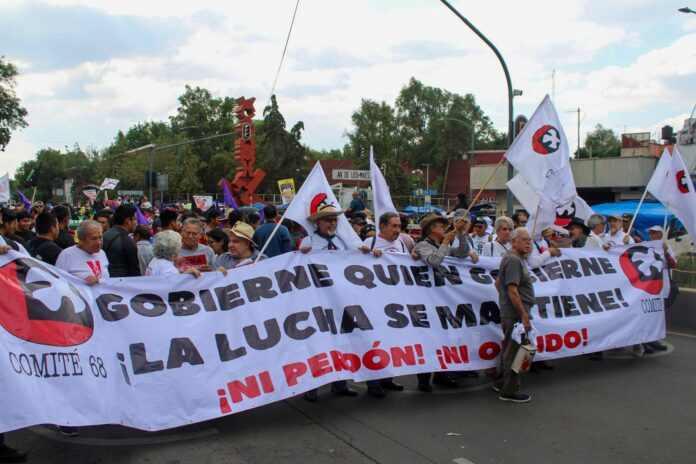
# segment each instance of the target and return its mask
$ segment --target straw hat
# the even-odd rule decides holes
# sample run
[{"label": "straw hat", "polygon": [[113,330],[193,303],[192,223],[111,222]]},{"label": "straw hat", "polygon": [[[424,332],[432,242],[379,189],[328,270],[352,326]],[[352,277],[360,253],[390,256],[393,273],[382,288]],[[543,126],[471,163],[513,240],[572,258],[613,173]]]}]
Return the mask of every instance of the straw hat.
[{"label": "straw hat", "polygon": [[333,203],[328,203],[326,194],[322,193],[315,196],[310,203],[310,213],[307,219],[310,221],[315,221],[322,218],[331,217],[336,217],[344,213],[343,211],[334,207]]},{"label": "straw hat", "polygon": [[448,220],[439,214],[435,213],[428,213],[422,218],[419,224],[424,237],[428,235],[430,227],[435,223],[440,222],[446,226],[448,225]]},{"label": "straw hat", "polygon": [[239,221],[234,224],[234,225],[231,229],[231,233],[240,238],[248,240],[255,248],[257,245],[253,240],[254,230],[251,226],[243,222]]}]

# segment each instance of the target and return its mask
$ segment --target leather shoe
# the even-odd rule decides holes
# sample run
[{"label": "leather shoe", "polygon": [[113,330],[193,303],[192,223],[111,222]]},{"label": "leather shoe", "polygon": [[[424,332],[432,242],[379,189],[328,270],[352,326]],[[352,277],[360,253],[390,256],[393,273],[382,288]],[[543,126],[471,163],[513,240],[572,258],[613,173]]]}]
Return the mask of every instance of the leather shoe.
[{"label": "leather shoe", "polygon": [[432,393],[432,386],[429,384],[423,384],[419,383],[418,385],[418,389],[423,392],[428,393]]},{"label": "leather shoe", "polygon": [[3,444],[4,445],[0,445],[0,462],[4,463],[17,462],[23,462],[27,459],[27,454],[26,452],[15,449]]},{"label": "leather shoe", "polygon": [[449,378],[438,378],[440,379],[435,379],[433,380],[433,384],[449,388],[457,388],[458,384],[456,380]]},{"label": "leather shoe", "polygon": [[318,394],[316,390],[311,390],[304,393],[303,397],[306,401],[311,402],[317,402],[318,400]]},{"label": "leather shoe", "polygon": [[368,386],[367,392],[372,396],[382,399],[386,398],[386,394],[383,388],[377,385],[373,385],[369,387]]},{"label": "leather shoe", "polygon": [[404,390],[404,386],[394,382],[393,380],[385,380],[380,382],[380,384],[383,389],[393,391],[402,391]]},{"label": "leather shoe", "polygon": [[338,390],[332,390],[332,392],[339,396],[356,397],[358,396],[358,392],[354,390],[349,387],[345,387],[345,388]]}]

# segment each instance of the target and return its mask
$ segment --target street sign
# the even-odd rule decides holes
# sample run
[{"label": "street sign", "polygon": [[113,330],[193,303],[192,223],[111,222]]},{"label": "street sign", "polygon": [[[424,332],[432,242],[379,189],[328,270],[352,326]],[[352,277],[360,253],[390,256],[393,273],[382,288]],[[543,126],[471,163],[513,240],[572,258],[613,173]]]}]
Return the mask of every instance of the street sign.
[{"label": "street sign", "polygon": [[412,195],[428,195],[433,196],[437,195],[437,190],[433,189],[427,189],[429,190],[423,189],[412,190]]},{"label": "street sign", "polygon": [[370,181],[370,170],[358,170],[336,169],[332,169],[332,176],[333,180],[337,181],[341,180],[348,181]]},{"label": "street sign", "polygon": [[157,190],[160,191],[168,191],[168,174],[158,174],[157,179]]}]

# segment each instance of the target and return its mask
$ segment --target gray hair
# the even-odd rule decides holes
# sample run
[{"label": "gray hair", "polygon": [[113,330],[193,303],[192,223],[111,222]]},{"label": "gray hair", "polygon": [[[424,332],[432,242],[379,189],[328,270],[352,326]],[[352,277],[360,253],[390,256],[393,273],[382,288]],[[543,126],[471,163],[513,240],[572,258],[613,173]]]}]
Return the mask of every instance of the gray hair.
[{"label": "gray hair", "polygon": [[511,218],[510,218],[506,216],[501,216],[496,219],[494,224],[494,228],[496,232],[501,228],[503,224],[507,224],[512,229],[514,228],[514,224]]},{"label": "gray hair", "polygon": [[597,226],[597,225],[606,223],[606,219],[604,215],[600,214],[594,214],[590,216],[591,217],[587,220],[587,224],[590,229],[592,229]]},{"label": "gray hair", "polygon": [[399,218],[399,214],[392,212],[384,212],[379,218],[379,225],[386,225],[389,223],[390,219],[395,217]]},{"label": "gray hair", "polygon": [[180,234],[174,231],[168,230],[159,233],[155,235],[154,243],[152,248],[153,256],[156,258],[171,260],[178,255],[182,242]]},{"label": "gray hair", "polygon": [[197,218],[188,218],[183,222],[183,226],[185,226],[189,224],[195,224],[202,232],[204,228],[204,222]]},{"label": "gray hair", "polygon": [[520,234],[520,233],[524,232],[528,234],[530,232],[524,227],[518,227],[513,230],[511,235],[511,239],[513,239],[517,238]]},{"label": "gray hair", "polygon": [[92,220],[85,220],[79,224],[76,233],[79,241],[83,241],[89,233],[89,230],[93,228],[102,230],[102,226],[99,222]]}]

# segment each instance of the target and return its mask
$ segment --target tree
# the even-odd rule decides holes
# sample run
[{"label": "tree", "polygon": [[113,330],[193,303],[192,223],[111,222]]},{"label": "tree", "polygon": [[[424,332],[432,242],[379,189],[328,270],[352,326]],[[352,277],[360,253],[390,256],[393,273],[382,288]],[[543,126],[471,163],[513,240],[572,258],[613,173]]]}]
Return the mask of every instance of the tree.
[{"label": "tree", "polygon": [[10,62],[5,60],[5,56],[0,56],[0,151],[4,151],[11,138],[11,131],[27,127],[28,125],[25,118],[28,114],[26,109],[21,106],[21,100],[17,97],[14,89],[16,84],[16,79],[18,72],[15,66]]},{"label": "tree", "polygon": [[585,140],[585,151],[581,149],[579,157],[616,157],[620,156],[621,150],[621,144],[619,139],[612,129],[606,128],[597,123],[594,130],[587,134]]},{"label": "tree", "polygon": [[305,123],[299,121],[287,132],[286,127],[286,121],[279,109],[276,97],[274,94],[271,98],[271,104],[264,108],[263,114],[264,120],[256,126],[256,166],[265,170],[266,175],[258,191],[273,192],[277,191],[276,180],[286,178],[295,178],[295,182],[307,176],[309,170],[307,152],[301,142],[302,132]]}]

